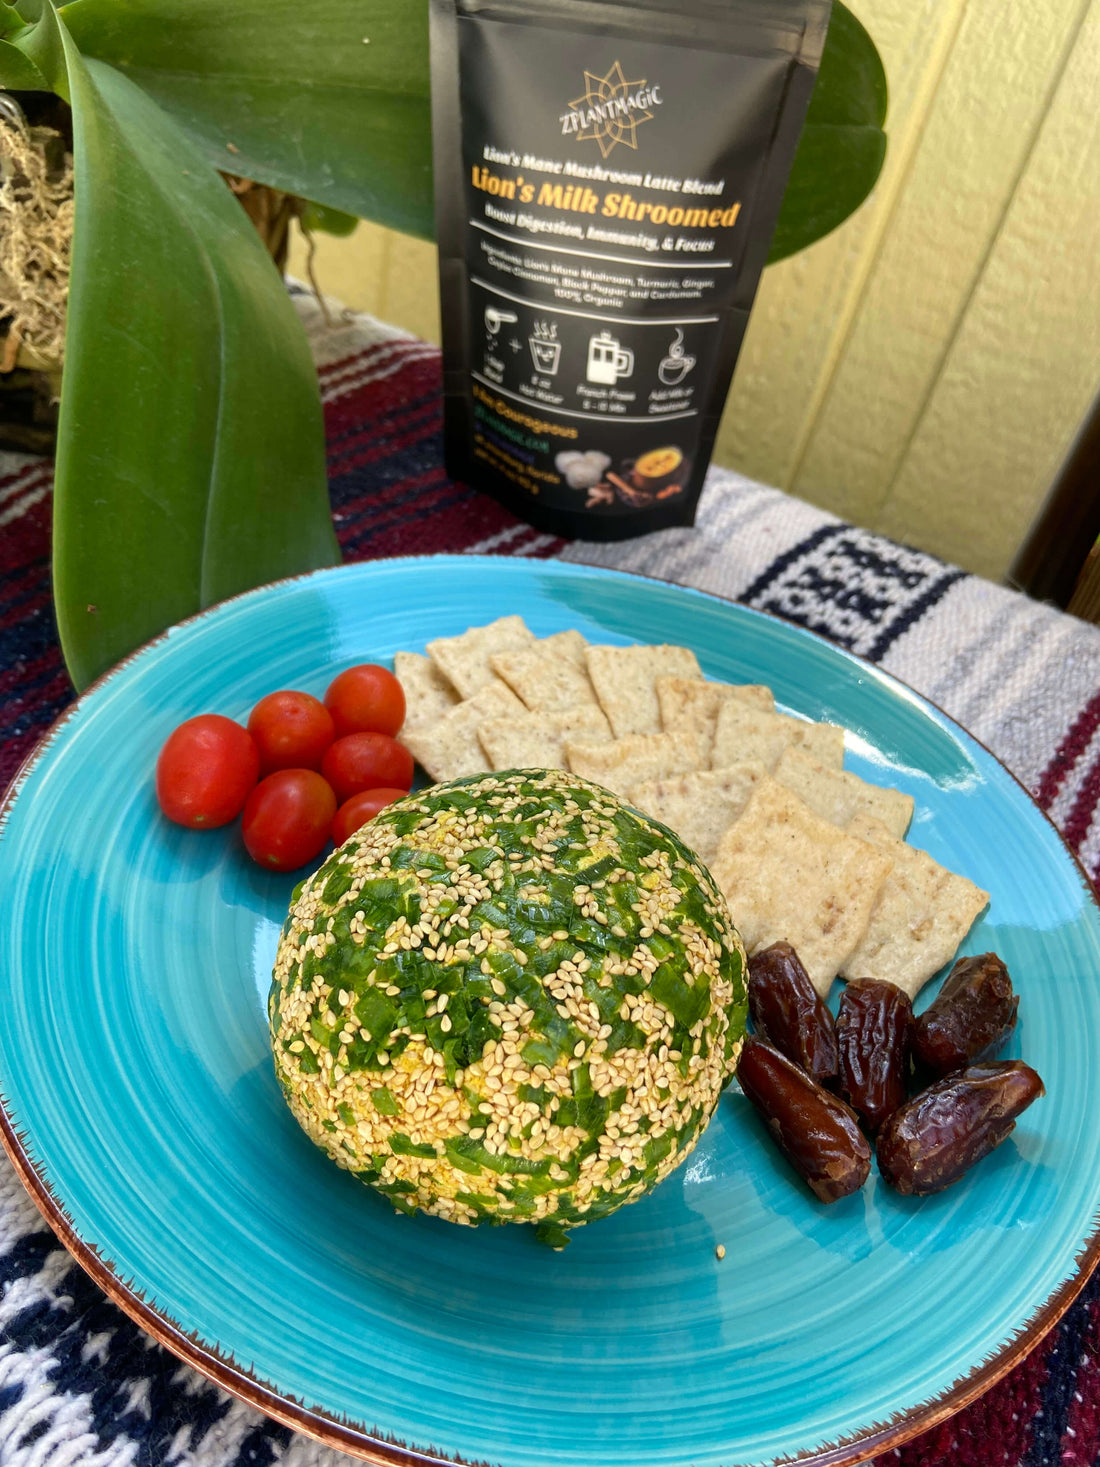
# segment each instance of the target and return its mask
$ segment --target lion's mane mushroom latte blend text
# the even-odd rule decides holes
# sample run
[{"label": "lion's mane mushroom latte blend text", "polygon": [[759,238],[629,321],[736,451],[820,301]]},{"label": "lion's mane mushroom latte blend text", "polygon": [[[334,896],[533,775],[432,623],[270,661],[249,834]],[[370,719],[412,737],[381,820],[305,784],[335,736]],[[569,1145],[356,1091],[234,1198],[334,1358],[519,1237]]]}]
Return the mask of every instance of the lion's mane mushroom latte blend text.
[{"label": "lion's mane mushroom latte blend text", "polygon": [[771,238],[823,48],[830,0],[633,0],[432,0],[432,95],[449,473],[486,489],[533,524],[552,533],[614,540],[692,521],[726,393]]}]

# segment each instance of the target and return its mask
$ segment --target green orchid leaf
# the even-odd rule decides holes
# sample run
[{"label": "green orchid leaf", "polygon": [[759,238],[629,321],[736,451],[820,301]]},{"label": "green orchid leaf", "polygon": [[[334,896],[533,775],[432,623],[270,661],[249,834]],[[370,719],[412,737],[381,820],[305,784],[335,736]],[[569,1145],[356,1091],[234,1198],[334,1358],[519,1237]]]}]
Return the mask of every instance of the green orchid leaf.
[{"label": "green orchid leaf", "polygon": [[360,224],[360,219],[355,216],[311,202],[307,202],[300,215],[300,223],[305,231],[328,233],[337,237],[349,237]]},{"label": "green orchid leaf", "polygon": [[29,31],[29,25],[14,6],[0,0],[0,89],[12,91],[40,91],[49,89],[49,84],[35,63],[17,44],[20,37]]},{"label": "green orchid leaf", "polygon": [[202,154],[134,83],[104,63],[83,60],[48,4],[33,43],[36,58],[55,88],[68,90],[73,110],[76,213],[54,503],[54,586],[59,629],[69,670],[78,689],[146,639],[200,608],[251,586],[339,560],[327,498],[322,420],[316,377],[305,337],[279,276],[246,216]]},{"label": "green orchid leaf", "polygon": [[25,28],[26,23],[15,8],[4,0],[0,0],[0,37],[8,37]]},{"label": "green orchid leaf", "polygon": [[49,85],[31,58],[15,44],[6,39],[0,39],[0,89],[12,91],[40,91],[49,90]]},{"label": "green orchid leaf", "polygon": [[136,82],[186,129],[218,167],[305,197],[322,205],[426,237],[433,232],[427,10],[424,0],[319,0],[233,0],[72,0],[61,13],[82,53],[111,63]]},{"label": "green orchid leaf", "polygon": [[861,206],[877,180],[885,157],[886,137],[883,130],[887,106],[887,82],[881,60],[867,31],[840,0],[834,0],[829,30],[819,72],[770,249],[769,263],[785,258],[828,234]]},{"label": "green orchid leaf", "polygon": [[[363,0],[353,8],[343,0],[317,0],[307,8],[293,0],[143,0],[72,0],[62,12],[82,50],[122,68],[181,122],[218,165],[337,209],[429,238],[433,232],[427,25],[424,0]],[[862,203],[879,175],[885,151],[886,80],[880,59],[867,32],[840,0],[836,0],[819,76],[778,223],[769,259],[781,259],[828,233]]]}]

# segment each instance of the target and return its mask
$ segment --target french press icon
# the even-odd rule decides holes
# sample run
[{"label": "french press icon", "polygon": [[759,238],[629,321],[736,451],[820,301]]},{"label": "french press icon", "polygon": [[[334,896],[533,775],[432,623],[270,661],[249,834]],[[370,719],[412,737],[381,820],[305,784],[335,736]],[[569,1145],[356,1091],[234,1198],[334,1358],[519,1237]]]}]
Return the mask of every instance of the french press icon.
[{"label": "french press icon", "polygon": [[619,379],[630,376],[634,368],[634,353],[625,347],[605,329],[589,340],[587,367],[587,381],[613,386]]}]

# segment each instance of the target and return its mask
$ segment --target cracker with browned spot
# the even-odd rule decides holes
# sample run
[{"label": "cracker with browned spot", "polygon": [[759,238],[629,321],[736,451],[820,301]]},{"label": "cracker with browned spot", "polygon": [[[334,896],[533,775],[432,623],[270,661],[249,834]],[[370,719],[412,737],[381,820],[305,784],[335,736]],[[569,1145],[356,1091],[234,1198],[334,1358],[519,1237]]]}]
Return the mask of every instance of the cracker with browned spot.
[{"label": "cracker with browned spot", "polygon": [[478,737],[479,725],[491,719],[514,716],[525,711],[521,702],[501,680],[495,678],[490,684],[484,686],[472,697],[456,705],[433,724],[404,732],[401,739],[434,781],[441,782],[480,772],[487,772],[490,767]]},{"label": "cracker with browned spot", "polygon": [[565,752],[571,771],[624,797],[632,787],[647,780],[664,778],[699,768],[700,752],[697,740],[688,733],[633,734],[606,742],[565,740]]},{"label": "cracker with browned spot", "polygon": [[713,767],[724,767],[756,758],[773,771],[785,748],[800,746],[826,767],[838,769],[842,766],[844,751],[844,729],[838,725],[811,722],[753,708],[743,700],[728,699],[718,709],[711,759]]},{"label": "cracker with browned spot", "polygon": [[634,786],[629,793],[629,799],[645,813],[671,828],[709,866],[717,854],[721,838],[741,813],[755,787],[767,776],[763,763],[753,761],[722,770],[700,770],[669,778],[650,780]]},{"label": "cracker with browned spot", "polygon": [[847,830],[890,856],[894,864],[872,911],[867,931],[839,970],[844,977],[874,977],[893,982],[913,999],[929,979],[955,956],[958,947],[989,899],[988,894],[965,877],[948,871],[925,852],[895,839],[880,822],[860,814],[849,823]]},{"label": "cracker with browned spot", "polygon": [[702,675],[695,654],[688,649],[670,645],[620,647],[594,644],[586,650],[587,668],[599,702],[608,718],[616,739],[633,734],[655,734],[663,730],[655,683],[658,677],[667,676],[699,679]]},{"label": "cracker with browned spot", "polygon": [[567,739],[595,742],[612,738],[606,717],[598,706],[593,703],[574,708],[538,713],[531,712],[507,718],[491,719],[481,724],[478,731],[480,741],[493,770],[540,768],[567,768],[564,745]]},{"label": "cracker with browned spot", "polygon": [[504,679],[531,711],[545,711],[571,708],[586,704],[598,707],[595,693],[583,662],[579,664],[566,653],[547,651],[544,644],[538,642],[532,648],[494,654],[490,658],[490,666],[497,675]]},{"label": "cracker with browned spot", "polygon": [[740,685],[695,678],[660,676],[654,680],[662,726],[667,731],[686,730],[696,734],[709,760],[714,741],[718,712],[723,703],[732,697],[768,713],[774,711],[774,696],[766,686],[751,684]]},{"label": "cracker with browned spot", "polygon": [[509,615],[481,627],[474,627],[457,636],[435,639],[427,644],[427,651],[436,666],[466,700],[471,697],[481,688],[496,679],[489,660],[493,654],[533,646],[536,640],[519,615]]},{"label": "cracker with browned spot", "polygon": [[913,797],[895,789],[870,783],[847,770],[826,768],[804,748],[792,746],[784,750],[774,770],[774,777],[791,789],[820,816],[841,827],[846,827],[856,815],[865,815],[881,822],[895,839],[903,838],[911,820],[914,804]]},{"label": "cracker with browned spot", "polygon": [[405,695],[406,709],[402,732],[427,726],[448,712],[459,700],[459,694],[429,658],[417,653],[399,651],[394,654],[394,671]]},{"label": "cracker with browned spot", "polygon": [[742,814],[724,834],[711,867],[750,955],[779,941],[789,942],[797,952],[817,991],[826,997],[833,980],[866,931],[875,900],[892,866],[891,855],[820,818],[797,796],[773,778],[765,777],[755,788]]}]

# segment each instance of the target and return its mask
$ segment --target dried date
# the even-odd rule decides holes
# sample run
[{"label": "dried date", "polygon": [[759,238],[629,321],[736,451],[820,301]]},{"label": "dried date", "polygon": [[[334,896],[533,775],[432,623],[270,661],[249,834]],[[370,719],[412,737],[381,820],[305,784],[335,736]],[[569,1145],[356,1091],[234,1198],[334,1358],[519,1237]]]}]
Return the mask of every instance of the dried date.
[{"label": "dried date", "polygon": [[870,1172],[871,1151],[852,1110],[840,1099],[823,1088],[768,1041],[752,1035],[744,1043],[736,1075],[744,1093],[763,1118],[780,1149],[822,1202],[831,1202],[860,1190]]},{"label": "dried date", "polygon": [[748,996],[751,1016],[756,1029],[790,1060],[799,1065],[813,1078],[822,1083],[838,1074],[838,1059],[833,1017],[811,982],[793,947],[786,942],[778,942],[755,954],[749,961]]},{"label": "dried date", "polygon": [[991,1061],[973,1066],[934,1083],[896,1111],[880,1132],[877,1149],[879,1169],[886,1182],[905,1195],[929,1195],[950,1186],[1009,1136],[1020,1114],[1045,1092],[1038,1074],[1021,1061]]},{"label": "dried date", "polygon": [[998,1052],[1016,1025],[1018,1001],[1005,965],[995,953],[960,959],[955,965],[937,997],[915,1023],[913,1039],[914,1056],[925,1071],[935,1076],[943,1076],[974,1062],[990,1058]]},{"label": "dried date", "polygon": [[906,1099],[913,1014],[909,996],[889,981],[868,978],[850,981],[841,996],[836,1026],[836,1035],[841,1089],[873,1135]]}]

